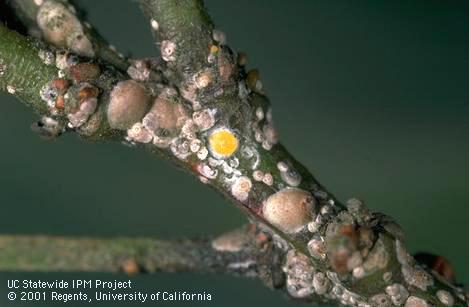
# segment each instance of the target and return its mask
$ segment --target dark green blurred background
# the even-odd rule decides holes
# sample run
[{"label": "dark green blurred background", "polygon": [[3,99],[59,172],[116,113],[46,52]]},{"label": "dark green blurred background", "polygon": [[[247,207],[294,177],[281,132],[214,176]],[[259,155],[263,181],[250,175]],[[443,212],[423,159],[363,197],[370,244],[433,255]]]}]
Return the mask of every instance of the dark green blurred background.
[{"label": "dark green blurred background", "polygon": [[[207,6],[218,27],[227,34],[230,47],[248,52],[250,67],[260,68],[263,81],[274,106],[274,117],[283,142],[342,201],[352,197],[362,197],[370,208],[393,215],[406,231],[408,248],[413,252],[423,250],[447,256],[455,268],[460,282],[469,283],[469,245],[467,224],[469,217],[469,94],[468,87],[469,59],[469,8],[467,1],[344,1],[332,0],[312,1],[209,0]],[[88,144],[69,134],[53,142],[41,141],[28,127],[37,118],[27,108],[11,97],[1,93],[0,102],[0,193],[0,233],[105,236],[152,236],[166,238],[220,233],[243,223],[245,219],[237,210],[196,180],[143,151],[130,149],[119,144]],[[160,274],[133,278],[139,289],[199,290],[213,293],[214,301],[199,306],[250,306],[268,304],[272,306],[298,306],[265,288],[258,281],[219,276],[188,274]],[[89,19],[107,39],[121,50],[137,57],[154,55],[154,46],[148,27],[133,1],[101,1],[83,0]],[[50,279],[95,278],[114,279],[114,274],[12,274],[0,273],[0,302],[6,303],[6,278],[37,278]],[[167,306],[192,306],[194,303],[171,303]]]}]

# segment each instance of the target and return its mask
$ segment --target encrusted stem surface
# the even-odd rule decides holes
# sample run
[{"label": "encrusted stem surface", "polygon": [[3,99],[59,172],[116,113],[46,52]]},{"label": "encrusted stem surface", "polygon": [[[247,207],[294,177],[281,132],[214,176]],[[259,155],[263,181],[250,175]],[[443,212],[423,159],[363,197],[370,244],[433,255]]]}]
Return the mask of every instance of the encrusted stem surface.
[{"label": "encrusted stem surface", "polygon": [[[110,63],[118,69],[125,71],[130,64],[126,58],[121,54],[100,35],[91,25],[82,18],[83,12],[78,9],[70,2],[66,0],[53,1],[43,0],[6,0],[15,12],[17,17],[28,31],[30,35],[40,38],[59,47],[68,48],[78,54],[99,58],[103,61]],[[48,29],[58,27],[57,23],[63,21],[73,25],[59,35],[50,35]],[[48,22],[44,21],[44,15],[48,16]],[[47,2],[51,3],[44,5]]]},{"label": "encrusted stem surface", "polygon": [[[343,205],[319,184],[310,172],[303,166],[279,143],[272,117],[272,111],[257,70],[245,70],[246,60],[242,54],[235,55],[227,45],[225,35],[214,27],[201,0],[140,0],[141,6],[159,43],[161,58],[136,61],[133,67],[125,73],[100,57],[93,44],[76,38],[73,31],[81,31],[79,20],[63,11],[63,4],[50,0],[39,7],[37,21],[50,26],[40,28],[44,37],[56,47],[67,47],[71,53],[53,50],[35,50],[12,55],[10,49],[12,45],[32,45],[28,40],[3,28],[0,49],[0,59],[5,72],[0,78],[2,88],[29,86],[28,92],[13,91],[44,116],[37,128],[43,135],[52,137],[70,129],[82,136],[97,141],[117,140],[145,148],[167,158],[222,194],[243,211],[271,237],[279,250],[275,253],[283,262],[285,283],[273,282],[275,287],[284,287],[292,297],[319,302],[334,301],[353,306],[467,306],[467,293],[451,284],[450,277],[417,263],[405,250],[402,231],[393,220],[381,214],[369,212],[359,200],[353,199]],[[32,64],[41,71],[40,78],[29,79],[22,68]],[[69,21],[51,24],[51,12],[63,12]],[[157,80],[150,78],[150,71],[161,71],[162,78]],[[58,35],[63,32],[71,34],[64,38]]]}]

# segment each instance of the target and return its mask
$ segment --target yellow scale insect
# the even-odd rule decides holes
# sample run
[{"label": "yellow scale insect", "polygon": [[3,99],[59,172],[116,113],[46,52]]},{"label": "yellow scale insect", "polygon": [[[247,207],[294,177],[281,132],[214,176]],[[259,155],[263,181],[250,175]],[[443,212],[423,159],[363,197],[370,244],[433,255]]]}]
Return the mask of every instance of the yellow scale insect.
[{"label": "yellow scale insect", "polygon": [[225,128],[221,128],[212,132],[209,137],[209,143],[211,151],[215,157],[220,158],[227,158],[231,156],[235,153],[238,148],[238,143],[239,145],[238,139],[234,133],[230,130]]}]

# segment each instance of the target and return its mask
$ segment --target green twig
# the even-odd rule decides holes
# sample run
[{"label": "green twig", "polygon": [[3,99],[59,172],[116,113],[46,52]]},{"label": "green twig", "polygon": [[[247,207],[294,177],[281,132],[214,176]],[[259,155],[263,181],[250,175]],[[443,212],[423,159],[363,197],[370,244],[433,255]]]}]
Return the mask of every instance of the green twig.
[{"label": "green twig", "polygon": [[[66,0],[53,1],[53,0],[44,1],[30,0],[7,0],[19,19],[29,31],[32,35],[45,40],[49,43],[57,47],[68,48],[76,53],[97,58],[104,62],[108,62],[121,71],[125,72],[130,65],[127,59],[113,47],[87,22],[82,18],[82,12],[77,10],[73,4]],[[50,27],[58,26],[55,23],[61,18],[65,17],[69,19],[65,22],[71,23],[75,23],[74,27],[70,27],[68,31],[62,31],[63,39],[56,39],[50,35]],[[77,43],[74,36],[83,35],[83,39],[81,44]],[[48,16],[47,20],[42,19],[37,16]],[[89,48],[87,43],[83,43],[85,41],[89,41]],[[38,20],[44,21],[38,24]],[[88,48],[84,49],[85,44]],[[49,3],[44,5],[45,1]]]},{"label": "green twig", "polygon": [[[236,62],[222,32],[215,30],[200,0],[142,0],[141,5],[160,43],[161,51],[161,68],[166,82],[156,82],[131,73],[132,81],[107,61],[78,58],[72,54],[53,53],[54,61],[50,61],[50,53],[29,40],[4,28],[0,40],[1,87],[23,99],[44,116],[40,131],[56,135],[72,129],[82,136],[99,141],[117,140],[144,147],[170,160],[222,194],[243,211],[272,237],[279,257],[267,258],[272,268],[278,268],[278,261],[282,261],[286,289],[291,296],[316,301],[334,300],[345,305],[374,306],[402,305],[411,306],[464,306],[468,304],[463,289],[456,287],[429,268],[417,263],[407,252],[403,244],[403,235],[398,225],[388,217],[368,211],[359,200],[349,200],[345,206],[320,185],[309,171],[297,161],[278,141],[271,114],[270,104],[265,95],[257,70],[246,71],[242,55]],[[64,37],[53,37],[55,26],[70,34],[65,37],[65,47],[87,56],[91,54],[88,43],[72,35],[81,29],[74,18],[64,13],[68,22],[49,24],[41,29],[57,47]],[[21,52],[13,54],[12,46],[20,46]]]},{"label": "green twig", "polygon": [[[80,271],[111,272],[122,271],[129,273],[177,272],[181,271],[202,272],[248,273],[248,271],[235,270],[235,264],[251,261],[250,273],[256,272],[257,262],[257,254],[253,254],[253,232],[249,233],[247,229],[239,229],[242,236],[234,237],[230,242],[223,244],[213,244],[211,239],[202,239],[160,240],[148,238],[79,238],[46,236],[0,235],[0,271]],[[236,247],[238,249],[222,250],[226,246]]]}]

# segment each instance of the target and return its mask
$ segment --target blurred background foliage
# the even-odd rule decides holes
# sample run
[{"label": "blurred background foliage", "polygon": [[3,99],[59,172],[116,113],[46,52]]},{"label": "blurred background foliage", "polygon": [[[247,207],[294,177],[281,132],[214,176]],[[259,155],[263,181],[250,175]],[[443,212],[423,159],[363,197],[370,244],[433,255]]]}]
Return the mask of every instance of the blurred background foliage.
[{"label": "blurred background foliage", "polygon": [[[341,200],[359,196],[370,208],[393,216],[406,231],[408,248],[413,252],[422,250],[443,255],[453,263],[459,282],[469,283],[469,248],[467,243],[469,210],[469,98],[468,83],[469,61],[469,6],[467,1],[351,1],[329,0],[325,1],[207,0],[207,6],[217,26],[226,33],[231,48],[248,52],[250,67],[260,68],[264,85],[273,104],[274,118],[283,143]],[[133,150],[118,144],[85,144],[72,134],[52,142],[44,141],[30,131],[29,125],[38,118],[11,96],[0,94],[0,205],[0,233],[96,236],[149,236],[168,238],[216,234],[245,223],[245,218],[236,209],[195,179],[141,150]],[[221,276],[189,274],[159,274],[132,278],[138,290],[208,291],[215,299],[210,303],[166,303],[170,306],[244,305],[299,306],[281,298],[281,293],[272,293],[257,281]],[[108,40],[120,50],[135,57],[152,56],[156,50],[147,25],[133,1],[103,1],[81,0],[89,19]],[[6,282],[8,278],[48,279],[97,278],[110,279],[127,277],[106,274],[0,273],[0,301],[6,302]]]}]

